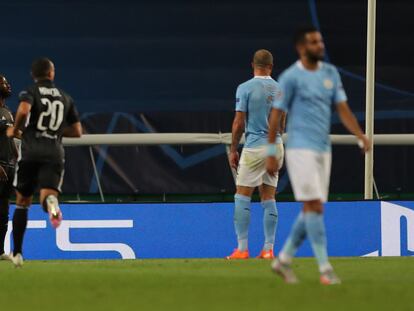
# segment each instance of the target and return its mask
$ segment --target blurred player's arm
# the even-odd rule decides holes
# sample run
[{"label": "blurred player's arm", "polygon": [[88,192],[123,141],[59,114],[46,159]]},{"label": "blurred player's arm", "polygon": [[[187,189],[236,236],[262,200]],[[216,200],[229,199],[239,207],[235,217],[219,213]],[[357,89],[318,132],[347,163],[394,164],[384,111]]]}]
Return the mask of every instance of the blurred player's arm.
[{"label": "blurred player's arm", "polygon": [[286,133],[285,132],[286,126],[287,114],[284,112],[282,112],[280,124],[280,134]]},{"label": "blurred player's arm", "polygon": [[232,168],[237,169],[239,160],[238,147],[245,128],[246,113],[241,111],[236,111],[235,117],[233,121],[232,130],[232,139],[229,158],[230,164]]},{"label": "blurred player's arm", "polygon": [[269,126],[268,143],[271,144],[275,144],[276,140],[277,133],[282,130],[283,118],[285,114],[283,111],[276,108],[272,108],[269,119]]},{"label": "blurred player's arm", "polygon": [[7,135],[8,137],[12,137],[21,138],[21,134],[30,113],[32,105],[28,102],[24,101],[21,101],[18,108],[16,115],[16,119],[13,127],[9,127],[7,130]]},{"label": "blurred player's arm", "polygon": [[337,111],[341,121],[348,131],[354,135],[362,142],[363,146],[361,147],[365,152],[369,151],[371,147],[371,143],[368,139],[364,134],[355,116],[351,110],[347,102],[340,102],[337,106]]},{"label": "blurred player's arm", "polygon": [[279,164],[276,158],[276,138],[277,134],[282,128],[282,123],[285,112],[281,110],[276,108],[272,108],[269,119],[268,150],[268,155],[266,163],[266,168],[268,173],[273,176],[278,172]]}]

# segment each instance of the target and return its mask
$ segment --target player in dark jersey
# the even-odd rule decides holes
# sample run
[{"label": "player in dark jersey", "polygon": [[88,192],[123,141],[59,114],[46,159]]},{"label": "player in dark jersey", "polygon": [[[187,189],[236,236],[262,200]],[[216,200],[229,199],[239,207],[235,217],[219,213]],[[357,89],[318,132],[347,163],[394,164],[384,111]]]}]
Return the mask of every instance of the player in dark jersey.
[{"label": "player in dark jersey", "polygon": [[19,220],[13,228],[13,235],[14,247],[12,261],[17,266],[23,265],[22,248],[23,238],[27,223],[27,212],[32,202],[33,194],[38,187],[40,188],[40,202],[45,212],[49,213],[49,218],[53,227],[57,228],[61,224],[62,214],[59,207],[58,198],[63,181],[64,169],[64,151],[62,143],[62,137],[80,137],[82,133],[80,119],[72,98],[65,92],[54,85],[55,71],[54,65],[47,57],[33,61],[32,68],[32,74],[35,84],[20,93],[19,98],[20,102],[16,116],[15,126],[7,130],[8,136],[13,137],[17,135],[19,130],[23,130],[21,150],[16,168],[14,183],[16,190],[16,212]]},{"label": "player in dark jersey", "polygon": [[6,78],[2,75],[0,75],[0,260],[7,260],[11,258],[5,253],[4,247],[5,237],[8,229],[9,213],[9,202],[13,187],[12,183],[13,183],[14,170],[17,157],[17,150],[13,139],[6,136],[6,132],[7,128],[13,126],[13,116],[10,110],[5,104],[6,99],[11,95],[11,87]]}]

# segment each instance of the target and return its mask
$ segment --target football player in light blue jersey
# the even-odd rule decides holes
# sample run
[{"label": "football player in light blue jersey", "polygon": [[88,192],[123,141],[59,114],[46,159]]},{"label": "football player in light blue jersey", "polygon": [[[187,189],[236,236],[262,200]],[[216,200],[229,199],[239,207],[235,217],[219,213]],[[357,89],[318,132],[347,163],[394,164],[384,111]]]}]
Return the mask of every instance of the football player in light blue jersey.
[{"label": "football player in light blue jersey", "polygon": [[[254,77],[238,87],[236,94],[236,113],[232,129],[232,142],[229,157],[232,168],[237,169],[237,192],[235,196],[234,224],[239,246],[227,259],[249,259],[248,244],[248,229],[250,221],[250,205],[251,197],[256,187],[259,187],[262,205],[264,212],[263,224],[265,239],[263,249],[257,258],[269,259],[273,258],[273,248],[278,219],[278,214],[275,201],[275,195],[278,178],[277,173],[271,175],[266,172],[267,143],[269,114],[275,101],[281,94],[280,88],[277,82],[271,78],[271,74],[273,66],[273,56],[268,50],[259,50],[254,54],[252,65],[254,73]],[[278,151],[278,163],[282,164],[284,151],[281,135],[285,121],[281,121],[282,126],[275,131],[276,141],[275,147]],[[243,132],[245,132],[245,143],[239,164],[238,146]]]},{"label": "football player in light blue jersey", "polygon": [[340,279],[336,276],[328,259],[325,229],[323,218],[323,203],[327,202],[331,164],[331,146],[329,138],[332,107],[336,108],[340,118],[345,127],[360,140],[363,151],[368,152],[372,144],[363,133],[355,117],[347,104],[347,98],[339,75],[335,67],[322,61],[324,57],[324,43],[320,32],[315,27],[307,27],[298,31],[295,40],[296,48],[299,55],[299,60],[281,74],[279,81],[282,89],[282,96],[273,103],[269,127],[269,138],[268,153],[273,156],[267,158],[267,169],[269,174],[276,172],[278,167],[277,159],[274,155],[278,153],[275,146],[276,136],[273,132],[280,127],[280,114],[288,113],[286,152],[286,158],[287,168],[296,201],[304,202],[303,209],[293,225],[292,230],[279,255],[272,263],[273,270],[283,277],[286,282],[291,283],[297,282],[296,276],[290,267],[293,257],[305,238],[309,239],[321,273],[320,282],[327,285],[340,283]]}]

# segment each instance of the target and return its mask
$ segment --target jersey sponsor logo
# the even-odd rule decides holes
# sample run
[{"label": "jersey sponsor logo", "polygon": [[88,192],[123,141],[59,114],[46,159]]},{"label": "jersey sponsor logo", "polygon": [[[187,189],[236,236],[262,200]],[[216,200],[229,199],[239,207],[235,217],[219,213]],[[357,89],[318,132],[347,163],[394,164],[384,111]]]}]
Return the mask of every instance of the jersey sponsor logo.
[{"label": "jersey sponsor logo", "polygon": [[60,91],[56,88],[39,87],[39,92],[41,95],[48,96],[57,97],[61,97],[61,95]]},{"label": "jersey sponsor logo", "polygon": [[331,90],[334,86],[333,81],[329,79],[325,79],[323,82],[324,87],[329,90]]}]

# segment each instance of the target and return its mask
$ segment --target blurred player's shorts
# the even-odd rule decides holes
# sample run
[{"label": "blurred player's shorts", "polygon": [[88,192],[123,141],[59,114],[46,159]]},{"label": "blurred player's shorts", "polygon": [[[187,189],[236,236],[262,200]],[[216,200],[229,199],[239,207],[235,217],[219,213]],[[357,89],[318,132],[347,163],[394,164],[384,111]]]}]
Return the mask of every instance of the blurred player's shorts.
[{"label": "blurred player's shorts", "polygon": [[[237,186],[256,187],[264,184],[276,187],[278,182],[278,173],[273,176],[269,175],[266,171],[267,145],[254,148],[243,148],[242,154],[241,156],[237,173],[237,178],[236,182]],[[277,158],[279,162],[279,169],[282,167],[284,159],[284,148],[283,143],[279,143],[276,145],[277,149]]]},{"label": "blurred player's shorts", "polygon": [[317,152],[312,150],[302,149],[288,149],[286,152],[286,165],[296,201],[302,201],[321,200],[323,203],[327,201],[329,190],[329,183],[331,167],[331,152]]}]

